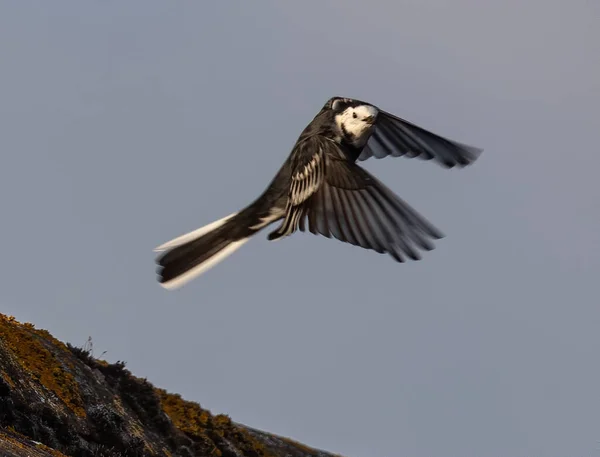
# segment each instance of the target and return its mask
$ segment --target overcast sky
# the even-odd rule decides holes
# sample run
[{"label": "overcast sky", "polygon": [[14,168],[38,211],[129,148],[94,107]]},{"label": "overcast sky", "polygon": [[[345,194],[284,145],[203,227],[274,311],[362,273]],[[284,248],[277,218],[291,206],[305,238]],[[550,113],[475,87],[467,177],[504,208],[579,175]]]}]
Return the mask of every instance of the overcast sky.
[{"label": "overcast sky", "polygon": [[[600,3],[596,0],[454,0],[287,2],[52,1],[0,0],[0,195],[3,241],[0,296],[1,311],[47,329],[62,340],[81,346],[91,334],[97,356],[105,350],[108,361],[124,360],[134,373],[232,419],[350,457],[542,457],[600,456],[600,201]],[[156,283],[153,247],[241,208],[262,191],[283,162],[302,129],[333,94],[364,99],[438,133],[486,149],[473,167],[446,171],[433,163],[396,157],[362,163],[447,235],[422,261],[398,265],[391,258],[310,234],[299,234],[278,243],[267,242],[265,232],[185,288],[167,292]]]}]

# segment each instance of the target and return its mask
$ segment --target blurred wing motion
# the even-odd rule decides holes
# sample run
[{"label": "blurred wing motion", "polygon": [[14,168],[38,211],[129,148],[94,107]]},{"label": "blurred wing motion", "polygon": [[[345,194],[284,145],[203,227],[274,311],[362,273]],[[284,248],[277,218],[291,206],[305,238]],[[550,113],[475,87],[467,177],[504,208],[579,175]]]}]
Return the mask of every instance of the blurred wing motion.
[{"label": "blurred wing motion", "polygon": [[444,138],[396,116],[380,110],[377,118],[375,130],[358,158],[361,162],[371,157],[382,158],[389,156],[397,157],[404,156],[411,158],[417,157],[424,160],[433,160],[447,168],[463,167],[474,162],[484,149],[482,149],[466,145]]}]

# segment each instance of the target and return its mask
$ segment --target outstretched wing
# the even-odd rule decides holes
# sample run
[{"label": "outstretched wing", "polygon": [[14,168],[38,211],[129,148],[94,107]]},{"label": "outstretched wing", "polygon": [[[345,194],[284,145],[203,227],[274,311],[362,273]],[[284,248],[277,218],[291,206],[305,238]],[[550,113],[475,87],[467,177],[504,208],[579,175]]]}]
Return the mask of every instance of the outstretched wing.
[{"label": "outstretched wing", "polygon": [[357,160],[362,161],[371,157],[380,158],[391,156],[395,157],[404,156],[411,158],[417,157],[424,160],[434,160],[446,168],[463,167],[474,162],[484,149],[478,148],[459,143],[442,137],[385,111],[380,110],[377,117],[375,130],[359,156]]},{"label": "outstretched wing", "polygon": [[442,238],[443,234],[421,216],[404,201],[364,169],[354,163],[334,158],[328,155],[325,178],[321,186],[306,202],[299,220],[299,229],[328,237],[333,237],[345,242],[381,253],[387,253],[399,262],[404,262],[406,257],[416,260],[420,259],[419,249],[428,251],[434,248],[432,240]]}]

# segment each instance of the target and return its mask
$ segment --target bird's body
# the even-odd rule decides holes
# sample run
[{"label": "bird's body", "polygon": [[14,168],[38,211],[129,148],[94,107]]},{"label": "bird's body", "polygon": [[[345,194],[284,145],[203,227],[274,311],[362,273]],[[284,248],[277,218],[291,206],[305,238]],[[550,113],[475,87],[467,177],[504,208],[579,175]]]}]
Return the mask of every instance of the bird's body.
[{"label": "bird's body", "polygon": [[159,283],[169,289],[179,287],[208,269],[233,252],[266,226],[280,222],[277,228],[269,233],[268,239],[275,240],[290,235],[299,230],[336,238],[345,242],[381,253],[389,253],[396,261],[403,262],[406,257],[416,260],[420,258],[419,250],[433,250],[432,240],[441,238],[442,234],[399,197],[356,163],[371,157],[399,156],[416,157],[427,160],[432,159],[447,168],[466,166],[474,161],[483,150],[445,139],[362,101],[334,96],[328,101],[300,135],[291,153],[262,195],[244,209],[213,223],[163,244],[155,251],[166,251],[157,260],[159,267]]}]

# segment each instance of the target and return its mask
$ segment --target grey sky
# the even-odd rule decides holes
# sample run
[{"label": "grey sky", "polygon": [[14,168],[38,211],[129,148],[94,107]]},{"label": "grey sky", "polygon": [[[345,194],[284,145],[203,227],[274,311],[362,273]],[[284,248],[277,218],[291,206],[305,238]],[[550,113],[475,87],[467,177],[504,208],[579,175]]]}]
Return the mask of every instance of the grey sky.
[{"label": "grey sky", "polygon": [[[13,1],[0,1],[0,125],[3,261],[0,265],[2,311],[47,329],[63,340],[82,345],[89,334],[109,360],[125,360],[134,373],[232,419],[352,457],[390,456],[441,457],[600,456],[600,186],[598,182],[600,118],[600,4],[592,0],[455,0],[289,2]],[[451,138],[486,148],[476,165],[463,170],[444,170],[431,163],[405,159],[372,160],[363,164],[448,235],[421,262],[398,265],[391,258],[303,233],[274,244],[261,235],[187,287],[170,293],[155,282],[153,246],[240,209],[262,191],[282,163],[301,130],[332,94],[361,98]]]}]

